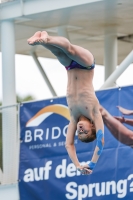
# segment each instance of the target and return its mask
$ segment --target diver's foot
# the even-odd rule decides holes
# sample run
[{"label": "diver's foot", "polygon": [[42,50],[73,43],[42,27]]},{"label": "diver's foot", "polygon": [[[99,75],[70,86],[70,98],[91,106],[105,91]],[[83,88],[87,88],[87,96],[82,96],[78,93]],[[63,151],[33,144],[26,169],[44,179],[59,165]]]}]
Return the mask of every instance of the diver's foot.
[{"label": "diver's foot", "polygon": [[39,40],[40,44],[44,45],[47,44],[48,38],[48,33],[46,31],[42,31],[41,34],[41,36]]},{"label": "diver's foot", "polygon": [[39,40],[41,37],[41,31],[39,31],[35,33],[32,37],[27,40],[27,41],[29,45],[34,45],[32,46],[40,44]]}]

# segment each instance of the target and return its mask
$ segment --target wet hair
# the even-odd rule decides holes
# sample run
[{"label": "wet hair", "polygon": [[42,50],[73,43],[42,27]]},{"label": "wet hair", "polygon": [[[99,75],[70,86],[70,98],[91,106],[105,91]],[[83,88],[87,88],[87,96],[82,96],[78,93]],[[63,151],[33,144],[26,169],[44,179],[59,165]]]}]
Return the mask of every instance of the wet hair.
[{"label": "wet hair", "polygon": [[80,141],[87,143],[94,141],[96,138],[96,129],[94,128],[91,129],[91,134],[87,134],[83,133],[81,134],[85,134],[84,135],[83,139],[81,136],[81,138],[79,137],[80,135],[78,132],[78,137]]}]

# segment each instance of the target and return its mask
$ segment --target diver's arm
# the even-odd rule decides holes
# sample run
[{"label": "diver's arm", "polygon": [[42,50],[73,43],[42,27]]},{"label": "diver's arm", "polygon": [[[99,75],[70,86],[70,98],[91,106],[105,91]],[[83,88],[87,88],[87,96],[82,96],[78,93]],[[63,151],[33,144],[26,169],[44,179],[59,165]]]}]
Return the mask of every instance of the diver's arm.
[{"label": "diver's arm", "polygon": [[95,149],[91,160],[89,164],[89,167],[92,171],[96,165],[101,154],[104,146],[104,127],[102,117],[100,111],[99,113],[99,109],[94,115],[94,122],[96,130],[96,137],[97,141]]},{"label": "diver's arm", "polygon": [[76,151],[74,143],[74,138],[76,130],[76,126],[77,128],[76,124],[73,119],[71,119],[68,127],[66,138],[66,148],[69,156],[72,161],[76,167],[78,171],[79,170],[82,173],[80,174],[84,174],[88,175],[92,173],[92,171],[91,170],[86,168],[86,167],[81,166],[77,157]]},{"label": "diver's arm", "polygon": [[79,168],[80,164],[78,160],[75,147],[74,143],[74,139],[76,130],[76,124],[74,120],[72,119],[71,119],[69,124],[68,127],[66,138],[66,148],[69,156],[72,161],[77,168],[78,166]]}]

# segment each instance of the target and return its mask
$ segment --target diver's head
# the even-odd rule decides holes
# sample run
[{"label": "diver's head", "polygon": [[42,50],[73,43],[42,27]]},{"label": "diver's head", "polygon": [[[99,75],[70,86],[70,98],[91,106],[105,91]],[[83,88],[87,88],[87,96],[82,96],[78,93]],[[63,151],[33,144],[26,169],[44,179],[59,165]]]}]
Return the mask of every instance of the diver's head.
[{"label": "diver's head", "polygon": [[85,117],[81,117],[79,120],[78,124],[77,122],[77,127],[78,139],[81,140],[81,141],[86,143],[94,141],[96,138],[96,130],[94,125],[93,122]]}]

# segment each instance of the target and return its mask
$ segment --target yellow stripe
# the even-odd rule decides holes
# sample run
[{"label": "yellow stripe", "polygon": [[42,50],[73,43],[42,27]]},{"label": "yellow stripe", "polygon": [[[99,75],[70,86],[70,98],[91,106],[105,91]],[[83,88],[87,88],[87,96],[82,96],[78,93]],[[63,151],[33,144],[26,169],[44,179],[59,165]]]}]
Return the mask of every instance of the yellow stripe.
[{"label": "yellow stripe", "polygon": [[45,107],[42,109],[31,118],[26,124],[27,127],[27,123],[28,124],[35,119],[41,115],[48,112],[52,112],[60,115],[64,117],[69,120],[70,120],[70,115],[68,107],[65,107],[61,105],[55,104],[56,105],[52,105]]}]

